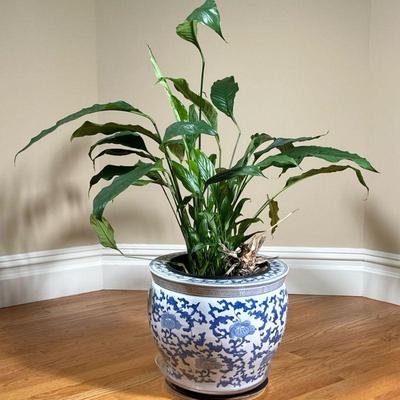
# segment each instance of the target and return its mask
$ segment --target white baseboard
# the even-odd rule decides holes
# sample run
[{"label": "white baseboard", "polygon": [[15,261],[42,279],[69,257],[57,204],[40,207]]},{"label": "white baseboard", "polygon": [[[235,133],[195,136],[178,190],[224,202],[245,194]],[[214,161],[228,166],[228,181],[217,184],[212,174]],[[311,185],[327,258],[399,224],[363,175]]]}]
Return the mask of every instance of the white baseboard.
[{"label": "white baseboard", "polygon": [[[132,258],[127,258],[96,245],[0,257],[0,307],[59,297],[104,289],[122,289],[126,290],[147,289],[150,284],[150,274],[147,267],[149,261]],[[288,263],[290,270],[287,282],[289,292],[293,294],[310,294],[362,296],[400,305],[400,255],[363,249],[345,248],[279,247],[262,248],[262,253],[271,256],[278,256]],[[120,245],[123,252],[130,256],[143,257],[151,259],[159,255],[177,251],[183,251],[184,247],[180,245]]]}]

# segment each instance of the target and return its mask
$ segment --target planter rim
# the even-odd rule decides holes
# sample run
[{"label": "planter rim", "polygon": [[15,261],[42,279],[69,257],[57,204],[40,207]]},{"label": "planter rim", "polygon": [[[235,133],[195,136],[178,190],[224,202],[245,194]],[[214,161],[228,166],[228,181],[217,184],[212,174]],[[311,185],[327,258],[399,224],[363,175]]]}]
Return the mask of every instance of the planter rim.
[{"label": "planter rim", "polygon": [[[289,270],[288,266],[280,259],[269,260],[270,266],[268,270],[264,272],[250,276],[226,278],[208,278],[196,277],[175,272],[168,266],[168,262],[174,258],[185,254],[185,252],[166,254],[157,258],[150,262],[150,271],[155,282],[165,288],[184,293],[202,295],[212,297],[215,292],[209,289],[222,290],[229,298],[232,291],[232,296],[237,295],[254,294],[261,292],[265,293],[279,287],[283,282]],[[203,287],[206,291],[201,291]]]}]

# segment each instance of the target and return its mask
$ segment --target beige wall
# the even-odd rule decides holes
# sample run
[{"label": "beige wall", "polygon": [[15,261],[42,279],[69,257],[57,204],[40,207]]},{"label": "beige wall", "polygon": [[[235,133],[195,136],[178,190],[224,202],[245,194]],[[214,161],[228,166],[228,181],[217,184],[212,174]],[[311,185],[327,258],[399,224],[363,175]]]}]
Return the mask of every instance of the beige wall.
[{"label": "beige wall", "polygon": [[[296,136],[313,135],[329,130],[330,134],[320,142],[365,154],[383,174],[377,177],[367,174],[372,193],[368,201],[364,202],[365,193],[350,173],[305,182],[287,192],[281,203],[282,216],[298,206],[301,210],[282,226],[271,243],[275,245],[365,247],[400,252],[398,175],[399,145],[397,107],[399,100],[397,69],[400,63],[398,48],[400,11],[398,1],[335,0],[231,1],[219,1],[222,17],[222,27],[229,43],[225,44],[207,30],[200,28],[200,37],[207,59],[206,89],[214,80],[234,74],[241,88],[236,102],[237,118],[244,130],[243,148],[251,133],[264,131],[278,136]],[[13,167],[12,153],[24,144],[27,137],[69,111],[94,102],[124,99],[154,116],[163,128],[174,120],[161,89],[155,85],[145,46],[150,43],[166,75],[187,77],[197,89],[199,82],[199,61],[194,48],[176,37],[174,28],[199,2],[190,0],[146,1],[99,0],[95,1],[4,1],[0,3],[1,54],[0,84],[5,101],[1,111],[2,131],[1,181],[5,190],[0,201],[1,250],[2,254],[91,243],[95,240],[87,227],[89,203],[86,197],[87,178],[92,174],[90,163],[86,159],[86,142],[69,145],[66,128],[55,137],[36,146]],[[142,188],[123,195],[108,212],[120,242],[139,243],[181,243],[179,231],[158,188]],[[254,200],[249,212],[280,186],[271,174],[269,181],[256,181],[249,194]],[[227,156],[232,150],[235,132],[228,120],[221,117],[220,125]],[[107,119],[121,120],[119,115],[109,115]]]},{"label": "beige wall", "polygon": [[16,151],[24,145],[29,137],[51,124],[64,114],[93,102],[97,100],[95,15],[94,2],[90,0],[0,0],[0,94],[1,98],[0,117],[1,125],[0,146],[1,150],[0,167],[0,254],[11,254],[25,251],[64,247],[94,241],[94,237],[87,225],[89,206],[86,193],[87,180],[91,173],[90,164],[86,159],[86,148],[78,143],[69,146],[68,129],[64,129],[48,140],[34,147],[19,159],[16,168],[13,164],[13,157]]},{"label": "beige wall", "polygon": [[377,161],[378,168],[381,172],[381,176],[374,176],[370,179],[373,189],[370,198],[366,204],[365,225],[365,246],[369,248],[390,251],[400,251],[400,2],[396,0],[373,0],[371,9],[370,74],[371,89],[370,94],[370,114],[371,128],[367,136],[367,144],[370,152]]}]

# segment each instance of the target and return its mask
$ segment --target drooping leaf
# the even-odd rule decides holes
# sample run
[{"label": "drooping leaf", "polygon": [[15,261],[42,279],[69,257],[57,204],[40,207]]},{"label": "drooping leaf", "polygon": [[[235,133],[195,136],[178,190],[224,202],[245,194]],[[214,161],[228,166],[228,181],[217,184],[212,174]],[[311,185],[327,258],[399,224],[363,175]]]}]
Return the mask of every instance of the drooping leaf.
[{"label": "drooping leaf", "polygon": [[269,146],[264,149],[259,151],[254,154],[256,160],[261,156],[266,153],[276,148],[282,151],[291,150],[289,149],[294,148],[294,146],[290,146],[294,143],[314,140],[319,138],[323,136],[325,136],[325,134],[321,135],[310,137],[288,138],[273,138],[272,137],[273,141]]},{"label": "drooping leaf", "polygon": [[142,163],[132,170],[126,173],[115,178],[109,186],[103,188],[96,196],[93,201],[93,213],[97,218],[101,218],[103,214],[105,206],[116,197],[130,186],[134,184],[143,177],[147,175],[151,171],[163,170],[160,161],[152,164]]},{"label": "drooping leaf", "polygon": [[[89,186],[89,191],[91,190],[92,186],[98,183],[102,179],[109,181],[116,176],[119,176],[133,170],[139,166],[143,164],[140,160],[138,163],[132,166],[127,166],[109,165],[105,166],[102,170],[91,178]],[[142,186],[151,183],[153,183],[165,186],[167,185],[158,171],[151,171],[145,175],[151,180],[140,180],[136,181],[133,185],[137,185]]]},{"label": "drooping leaf", "polygon": [[247,165],[249,166],[243,166],[230,168],[218,173],[211,178],[206,182],[206,186],[217,182],[224,181],[240,176],[262,176],[262,172],[258,166],[253,166]]},{"label": "drooping leaf", "polygon": [[201,51],[201,49],[197,39],[197,21],[188,21],[186,20],[180,24],[176,27],[176,32],[178,36],[196,46],[199,51]]},{"label": "drooping leaf", "polygon": [[93,213],[90,217],[90,223],[94,230],[97,236],[99,241],[102,246],[114,249],[119,251],[114,236],[114,231],[111,225],[108,220],[104,217],[97,218]]},{"label": "drooping leaf", "polygon": [[273,234],[275,231],[277,227],[278,226],[273,227],[273,226],[277,224],[279,220],[279,214],[278,216],[279,208],[278,203],[277,201],[273,199],[269,199],[269,210],[270,224],[272,228],[271,233]]},{"label": "drooping leaf", "polygon": [[313,157],[322,159],[331,162],[338,162],[344,160],[352,161],[362,168],[370,171],[377,172],[377,171],[370,163],[367,159],[362,157],[357,154],[344,151],[334,148],[329,147],[313,146],[299,146],[291,149],[282,153],[294,159],[299,163],[306,157]]},{"label": "drooping leaf", "polygon": [[175,78],[166,77],[163,78],[172,81],[176,90],[198,107],[201,108],[209,124],[217,131],[217,112],[211,103],[194,92],[190,90],[188,83],[185,79],[179,78]]},{"label": "drooping leaf", "polygon": [[225,40],[223,36],[220,24],[220,15],[218,9],[216,5],[215,0],[206,0],[203,5],[195,9],[186,19],[188,21],[196,21],[203,24],[207,26],[213,30],[224,40]]},{"label": "drooping leaf", "polygon": [[103,169],[91,178],[89,185],[89,192],[91,188],[91,187],[96,184],[102,179],[106,180],[110,180],[116,176],[119,176],[131,171],[136,168],[136,165],[132,166],[110,165],[106,165]]},{"label": "drooping leaf", "polygon": [[145,152],[139,151],[138,150],[122,149],[117,148],[115,149],[106,149],[102,151],[98,154],[92,159],[93,162],[100,157],[104,156],[105,155],[118,156],[122,156],[134,154],[139,156],[143,158],[149,159],[153,161],[157,161],[157,157],[155,157]]},{"label": "drooping leaf", "polygon": [[369,193],[369,189],[360,170],[351,166],[345,165],[346,166],[338,165],[329,165],[331,166],[324,167],[317,169],[312,169],[300,175],[289,178],[286,183],[284,187],[288,187],[302,180],[316,175],[328,173],[340,172],[345,170],[350,169],[354,171],[360,184],[366,188]]},{"label": "drooping leaf", "polygon": [[236,164],[236,166],[246,165],[253,154],[257,148],[265,142],[274,140],[274,138],[268,134],[264,133],[257,133],[251,136],[251,140],[245,151],[243,156]]},{"label": "drooping leaf", "polygon": [[135,132],[124,131],[122,132],[118,132],[110,136],[108,136],[100,140],[91,146],[88,154],[90,158],[92,158],[92,154],[95,148],[101,145],[106,144],[116,144],[125,146],[131,148],[135,149],[142,150],[148,153],[147,148],[144,141],[140,135]]},{"label": "drooping leaf", "polygon": [[212,86],[210,95],[212,102],[216,108],[228,116],[229,118],[234,119],[233,111],[234,103],[235,96],[239,89],[238,85],[235,81],[233,76],[232,76],[216,81]]},{"label": "drooping leaf", "polygon": [[110,135],[118,132],[125,131],[129,131],[139,133],[154,140],[159,143],[160,139],[154,133],[139,125],[122,124],[111,122],[103,124],[99,124],[87,121],[73,133],[71,137],[71,141],[75,138],[87,136],[92,136],[100,133],[106,135]]},{"label": "drooping leaf", "polygon": [[155,75],[158,81],[164,89],[167,95],[173,111],[177,120],[180,121],[186,121],[188,118],[188,114],[186,109],[184,105],[180,101],[180,100],[173,95],[167,81],[163,77],[163,75],[157,62],[150,46],[148,46],[149,53],[151,62],[154,70]]},{"label": "drooping leaf", "polygon": [[291,157],[286,154],[282,153],[278,154],[275,154],[271,156],[270,156],[256,164],[262,171],[270,167],[271,166],[282,168],[290,168],[298,166],[298,163],[296,159]]},{"label": "drooping leaf", "polygon": [[51,127],[41,131],[39,134],[32,138],[28,144],[20,150],[18,152],[15,156],[15,160],[19,154],[28,148],[36,142],[43,138],[54,131],[59,127],[64,124],[75,120],[83,116],[94,113],[105,111],[121,111],[128,112],[142,116],[149,119],[148,115],[143,113],[138,109],[123,101],[116,101],[116,102],[101,104],[96,104],[90,107],[84,108],[77,112],[71,114],[67,116],[56,122],[56,124]]},{"label": "drooping leaf", "polygon": [[186,139],[193,143],[197,138],[201,134],[205,134],[213,136],[217,136],[217,132],[209,125],[203,121],[198,121],[196,122],[176,122],[172,124],[167,128],[163,139],[163,143],[166,143],[172,139],[177,136],[181,136]]},{"label": "drooping leaf", "polygon": [[181,181],[183,185],[187,190],[193,194],[198,195],[202,193],[198,182],[196,178],[191,172],[191,171],[182,165],[174,161],[172,161],[172,166],[173,172],[177,178]]}]

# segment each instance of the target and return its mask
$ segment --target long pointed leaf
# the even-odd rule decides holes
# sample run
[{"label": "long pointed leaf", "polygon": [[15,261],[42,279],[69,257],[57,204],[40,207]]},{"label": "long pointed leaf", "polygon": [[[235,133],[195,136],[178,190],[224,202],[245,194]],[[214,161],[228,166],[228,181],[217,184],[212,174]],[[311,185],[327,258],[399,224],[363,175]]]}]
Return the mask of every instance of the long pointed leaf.
[{"label": "long pointed leaf", "polygon": [[344,160],[352,161],[362,168],[370,171],[377,172],[377,171],[370,163],[367,159],[362,157],[357,154],[344,151],[334,148],[329,147],[311,146],[299,146],[291,149],[282,153],[294,159],[299,163],[306,157],[313,157],[323,159],[330,162],[338,162]]},{"label": "long pointed leaf", "polygon": [[105,247],[111,248],[119,251],[114,236],[114,231],[111,225],[105,217],[97,218],[93,213],[90,217],[90,223],[96,233],[96,234],[101,245]]},{"label": "long pointed leaf", "polygon": [[276,154],[268,157],[260,162],[256,164],[261,170],[265,170],[271,166],[273,166],[281,168],[290,168],[298,166],[298,164],[297,160],[291,157],[286,154],[280,153],[281,154]]},{"label": "long pointed leaf", "polygon": [[224,40],[225,40],[223,36],[220,24],[220,15],[218,9],[216,5],[215,0],[206,0],[203,5],[194,10],[186,19],[188,21],[196,21],[203,24],[207,26],[213,30]]},{"label": "long pointed leaf", "polygon": [[150,46],[148,46],[149,53],[154,72],[158,82],[159,82],[164,89],[167,95],[175,116],[178,121],[184,121],[188,120],[188,114],[186,109],[184,105],[180,101],[180,100],[173,95],[169,86],[167,82],[163,77],[163,75],[157,62]]},{"label": "long pointed leaf", "polygon": [[213,136],[217,136],[217,132],[210,126],[206,122],[202,121],[198,121],[196,122],[176,122],[172,124],[167,128],[163,139],[163,143],[166,143],[177,136],[181,136],[184,138],[194,142],[200,134],[205,134]]},{"label": "long pointed leaf", "polygon": [[217,112],[211,103],[194,92],[190,89],[188,83],[185,79],[181,78],[177,78],[166,77],[163,78],[172,81],[176,90],[198,107],[201,108],[207,120],[212,127],[217,131]]},{"label": "long pointed leaf", "polygon": [[240,176],[262,176],[262,172],[258,166],[241,166],[239,167],[234,167],[230,169],[227,169],[223,171],[218,173],[211,178],[206,182],[206,186],[217,182],[224,181]]},{"label": "long pointed leaf", "polygon": [[178,36],[196,46],[196,47],[201,53],[201,49],[199,43],[197,39],[197,21],[187,21],[187,20],[177,26],[176,28],[176,32]]},{"label": "long pointed leaf", "polygon": [[304,179],[321,174],[330,173],[340,172],[345,170],[350,169],[354,171],[360,184],[366,188],[369,193],[369,187],[368,187],[360,170],[351,166],[345,165],[347,166],[337,165],[329,165],[331,166],[324,167],[317,169],[312,169],[300,175],[289,178],[286,183],[284,187],[288,187]]},{"label": "long pointed leaf", "polygon": [[89,186],[89,192],[91,188],[91,187],[96,184],[102,179],[106,180],[110,180],[116,176],[119,176],[124,174],[133,170],[137,167],[136,165],[132,166],[110,165],[106,165],[103,169],[91,178]]},{"label": "long pointed leaf", "polygon": [[157,161],[157,158],[147,153],[140,151],[136,150],[124,149],[115,148],[117,149],[106,149],[102,151],[98,154],[92,159],[93,162],[97,159],[105,155],[117,156],[121,156],[130,155],[134,154],[144,158],[149,159],[153,161]]},{"label": "long pointed leaf", "polygon": [[218,109],[229,117],[229,118],[234,119],[233,111],[234,103],[235,96],[239,89],[238,85],[235,81],[233,76],[232,76],[216,81],[212,86],[210,95],[213,105]]},{"label": "long pointed leaf", "polygon": [[193,194],[198,195],[202,193],[198,182],[196,178],[191,172],[191,171],[186,168],[182,165],[174,161],[172,161],[172,166],[173,172],[187,190]]},{"label": "long pointed leaf", "polygon": [[36,142],[54,131],[59,127],[64,124],[75,120],[83,116],[94,113],[105,111],[121,111],[128,112],[140,115],[146,118],[149,118],[149,116],[143,113],[138,109],[123,101],[119,101],[115,102],[102,104],[96,104],[90,107],[84,108],[79,111],[69,115],[56,122],[56,124],[51,127],[41,131],[39,134],[32,138],[28,144],[20,150],[18,152],[15,156],[15,160],[19,154],[24,151]]},{"label": "long pointed leaf", "polygon": [[325,134],[321,135],[310,137],[288,138],[273,138],[272,137],[273,141],[269,146],[264,149],[259,151],[254,154],[255,158],[256,159],[257,159],[264,154],[276,148],[282,151],[291,150],[289,149],[294,148],[294,146],[290,146],[294,143],[299,142],[309,141],[317,139],[323,136],[325,136]]},{"label": "long pointed leaf", "polygon": [[99,124],[87,121],[72,134],[71,139],[72,140],[76,138],[87,136],[92,136],[98,134],[110,135],[118,132],[125,131],[129,131],[139,133],[145,136],[150,138],[159,143],[161,142],[158,137],[154,133],[139,125],[122,124],[111,122],[103,124]]},{"label": "long pointed leaf", "polygon": [[148,164],[144,163],[140,165],[136,168],[131,171],[117,177],[113,181],[110,185],[104,188],[98,193],[93,202],[93,213],[97,218],[101,218],[103,214],[105,206],[121,193],[125,190],[143,177],[147,175],[150,171],[154,171],[161,170],[161,164],[158,162],[153,164]]},{"label": "long pointed leaf", "polygon": [[141,136],[135,132],[125,131],[121,132],[118,132],[111,136],[106,137],[100,140],[91,146],[88,154],[91,159],[92,153],[97,146],[105,144],[116,144],[125,146],[131,148],[142,150],[147,152],[147,148]]}]

